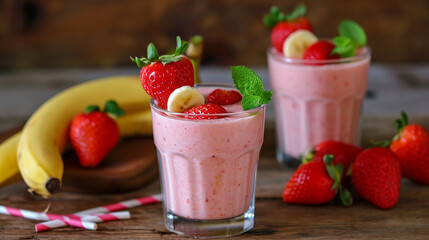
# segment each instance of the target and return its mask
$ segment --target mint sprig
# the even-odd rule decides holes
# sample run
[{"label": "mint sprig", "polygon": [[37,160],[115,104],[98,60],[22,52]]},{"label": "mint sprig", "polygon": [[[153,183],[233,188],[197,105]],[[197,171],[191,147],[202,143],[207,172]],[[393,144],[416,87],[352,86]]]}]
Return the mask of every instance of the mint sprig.
[{"label": "mint sprig", "polygon": [[342,58],[350,57],[354,56],[357,48],[365,46],[367,42],[367,38],[365,32],[361,26],[355,22],[350,20],[345,20],[340,23],[338,28],[339,36],[334,38],[333,41],[336,47],[332,50],[331,54],[338,54]]},{"label": "mint sprig", "polygon": [[138,67],[140,68],[150,64],[151,63],[159,61],[164,65],[168,63],[175,62],[179,61],[182,57],[182,56],[186,51],[188,47],[188,42],[184,41],[181,40],[180,36],[176,36],[176,43],[177,41],[175,52],[172,54],[170,54],[159,56],[158,52],[154,44],[150,43],[147,48],[147,58],[143,57],[140,58],[136,57],[130,57],[131,61],[132,61],[137,64]]},{"label": "mint sprig", "polygon": [[293,21],[298,18],[306,14],[306,9],[307,11],[305,4],[300,4],[296,6],[296,8],[291,13],[287,15],[280,11],[280,9],[276,6],[272,6],[270,10],[270,13],[266,14],[263,19],[264,24],[270,28],[273,28],[277,23],[285,21]]},{"label": "mint sprig", "polygon": [[233,66],[231,68],[233,81],[236,87],[240,92],[243,96],[242,101],[242,108],[244,111],[258,107],[271,101],[272,91],[265,91],[261,78],[254,72],[250,69],[244,66]]}]

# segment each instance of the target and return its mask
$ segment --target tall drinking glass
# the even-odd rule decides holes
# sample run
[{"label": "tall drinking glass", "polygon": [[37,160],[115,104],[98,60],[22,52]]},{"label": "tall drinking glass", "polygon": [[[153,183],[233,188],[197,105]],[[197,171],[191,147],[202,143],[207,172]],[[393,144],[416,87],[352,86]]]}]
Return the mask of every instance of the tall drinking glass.
[{"label": "tall drinking glass", "polygon": [[370,62],[370,49],[366,47],[360,50],[355,57],[330,60],[310,60],[286,58],[273,48],[268,50],[268,66],[271,86],[274,90],[273,95],[275,107],[277,136],[277,160],[286,165],[295,165],[299,163],[300,154],[304,154],[317,144],[326,140],[334,140],[346,142],[352,144],[357,144],[360,139],[359,130],[360,117],[363,99],[367,88],[368,71]]},{"label": "tall drinking glass", "polygon": [[[234,236],[252,229],[254,220],[255,184],[260,151],[263,141],[265,106],[263,106],[246,111],[241,110],[240,103],[230,106],[224,106],[228,113],[206,115],[220,118],[215,119],[188,119],[185,114],[169,112],[156,106],[156,101],[152,99],[151,104],[152,112],[154,141],[158,151],[158,157],[163,196],[164,218],[165,225],[169,231],[188,236],[202,238]],[[231,89],[233,87],[206,85],[196,87],[205,96],[216,88]]]}]

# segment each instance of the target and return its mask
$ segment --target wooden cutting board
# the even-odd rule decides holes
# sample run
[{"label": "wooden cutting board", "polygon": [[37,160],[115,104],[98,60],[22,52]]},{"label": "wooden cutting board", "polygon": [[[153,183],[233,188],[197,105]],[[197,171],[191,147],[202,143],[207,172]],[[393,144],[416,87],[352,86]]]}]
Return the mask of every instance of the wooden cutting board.
[{"label": "wooden cutting board", "polygon": [[[141,188],[155,179],[158,175],[158,169],[156,149],[152,137],[136,137],[130,138],[122,139],[118,144],[100,164],[95,168],[90,169],[81,167],[73,149],[63,154],[64,164],[64,171],[62,187],[61,191],[66,191],[92,193],[110,193],[131,191]],[[0,134],[0,142],[5,141],[8,137],[21,130],[22,126],[19,126],[4,132]]]}]

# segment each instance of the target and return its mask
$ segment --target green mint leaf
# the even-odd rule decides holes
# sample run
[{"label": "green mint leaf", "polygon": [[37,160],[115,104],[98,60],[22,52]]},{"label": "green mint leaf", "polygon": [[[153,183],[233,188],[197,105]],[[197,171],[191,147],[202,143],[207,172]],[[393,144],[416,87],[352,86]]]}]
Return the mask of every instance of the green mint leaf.
[{"label": "green mint leaf", "polygon": [[249,95],[244,95],[242,99],[242,108],[244,111],[252,109],[260,106],[264,103],[262,103],[262,98],[261,96]]},{"label": "green mint leaf", "polygon": [[293,21],[298,18],[306,14],[307,9],[305,4],[300,4],[296,6],[296,7],[293,11],[293,12],[285,16],[285,19],[288,21]]},{"label": "green mint leaf", "polygon": [[250,69],[244,66],[231,66],[233,80],[236,87],[240,92],[243,96],[242,103],[242,109],[247,110],[255,108],[268,103],[271,101],[272,91],[265,91],[261,78],[254,72]]},{"label": "green mint leaf", "polygon": [[259,96],[255,95],[248,94],[243,96],[242,101],[242,108],[244,111],[252,109],[268,103],[271,101],[272,91],[264,91],[262,95]]},{"label": "green mint leaf", "polygon": [[262,104],[266,104],[270,102],[272,97],[273,93],[272,91],[264,91],[262,95],[261,96],[261,100]]},{"label": "green mint leaf", "polygon": [[120,116],[124,116],[125,114],[124,110],[121,108],[119,106],[116,102],[117,101],[112,100],[108,100],[105,105],[104,110],[104,112],[109,113],[117,117]]},{"label": "green mint leaf", "polygon": [[262,81],[260,77],[254,72],[250,69],[244,66],[234,66],[230,69],[232,70],[232,76],[234,83],[236,87],[241,93],[242,95],[246,95],[248,94],[258,96],[262,95],[264,91],[264,89]]},{"label": "green mint leaf", "polygon": [[147,59],[152,62],[154,62],[158,60],[159,59],[159,55],[157,50],[154,44],[152,43],[150,43],[147,48],[147,52],[148,56]]},{"label": "green mint leaf", "polygon": [[341,36],[333,38],[333,41],[336,47],[331,51],[331,55],[334,54],[338,54],[342,58],[350,57],[355,55],[355,52],[357,47],[356,45],[350,38],[342,36]]},{"label": "green mint leaf", "polygon": [[367,38],[365,32],[361,26],[355,22],[350,20],[345,20],[340,23],[338,30],[340,35],[341,36],[346,37],[350,39],[359,46],[365,46],[367,41]]}]

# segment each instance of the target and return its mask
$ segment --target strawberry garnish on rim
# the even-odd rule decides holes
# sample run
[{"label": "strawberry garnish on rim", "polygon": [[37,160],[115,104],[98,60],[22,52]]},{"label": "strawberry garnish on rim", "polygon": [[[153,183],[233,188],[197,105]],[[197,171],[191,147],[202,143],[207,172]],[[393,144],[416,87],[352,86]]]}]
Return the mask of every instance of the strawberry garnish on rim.
[{"label": "strawberry garnish on rim", "polygon": [[194,107],[184,112],[185,115],[187,113],[186,118],[191,119],[217,119],[223,117],[221,116],[215,116],[215,114],[227,113],[226,112],[226,110],[221,106],[217,104],[212,103],[209,103]]},{"label": "strawberry garnish on rim", "polygon": [[322,60],[337,59],[341,57],[337,54],[332,54],[332,50],[335,48],[335,44],[332,43],[328,41],[322,40],[319,41],[309,46],[305,52],[303,58],[307,60]]},{"label": "strawberry garnish on rim", "polygon": [[266,26],[272,29],[271,36],[271,41],[272,45],[277,51],[282,52],[283,50],[283,44],[286,38],[291,34],[297,30],[302,29],[308,30],[313,32],[312,27],[310,23],[307,18],[303,17],[306,12],[306,7],[304,4],[300,4],[295,8],[293,12],[287,15],[281,12],[277,6],[273,6],[270,11],[270,13],[265,15],[263,20]]},{"label": "strawberry garnish on rim", "polygon": [[142,68],[140,74],[141,83],[146,92],[155,99],[160,107],[166,109],[168,98],[174,90],[183,86],[194,86],[194,70],[191,62],[183,53],[187,50],[188,42],[184,41],[183,42],[179,36],[176,38],[177,42],[176,51],[172,54],[159,56],[158,52],[154,44],[150,43],[147,48],[147,58],[144,57],[140,58],[136,57],[134,58],[130,57],[133,62],[137,64],[137,66]]},{"label": "strawberry garnish on rim", "polygon": [[215,89],[214,91],[210,93],[207,99],[207,102],[222,105],[226,105],[233,104],[242,100],[242,95],[237,91],[233,90]]}]

